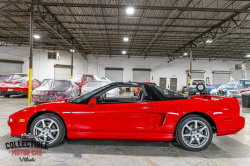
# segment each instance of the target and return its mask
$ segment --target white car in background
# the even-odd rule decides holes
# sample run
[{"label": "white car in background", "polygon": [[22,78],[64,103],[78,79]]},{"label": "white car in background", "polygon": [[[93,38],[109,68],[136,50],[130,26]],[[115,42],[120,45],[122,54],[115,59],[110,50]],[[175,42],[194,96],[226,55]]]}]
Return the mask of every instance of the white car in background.
[{"label": "white car in background", "polygon": [[[82,86],[81,95],[87,94],[87,93],[91,92],[96,89],[111,83],[111,81],[92,81],[86,84],[87,85]],[[119,88],[114,88],[116,89],[113,89],[109,91],[106,93],[106,97],[119,97],[119,92],[120,92]]]}]

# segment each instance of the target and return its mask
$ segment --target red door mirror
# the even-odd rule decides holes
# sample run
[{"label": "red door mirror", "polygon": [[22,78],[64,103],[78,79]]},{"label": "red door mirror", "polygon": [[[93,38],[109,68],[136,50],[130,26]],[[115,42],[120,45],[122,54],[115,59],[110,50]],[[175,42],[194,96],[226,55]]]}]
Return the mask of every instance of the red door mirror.
[{"label": "red door mirror", "polygon": [[87,108],[94,108],[96,104],[96,98],[92,98],[88,103]]}]

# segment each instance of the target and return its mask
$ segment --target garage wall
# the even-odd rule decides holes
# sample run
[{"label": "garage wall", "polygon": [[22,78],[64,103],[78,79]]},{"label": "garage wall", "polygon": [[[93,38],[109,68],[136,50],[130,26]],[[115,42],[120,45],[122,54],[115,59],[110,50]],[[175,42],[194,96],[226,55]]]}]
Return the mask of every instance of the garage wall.
[{"label": "garage wall", "polygon": [[[141,58],[132,58],[128,59],[127,56],[121,57],[112,57],[111,59],[108,57],[98,57],[98,58],[93,55],[88,55],[88,59],[86,61],[80,54],[74,54],[74,75],[79,74],[94,74],[99,75],[105,77],[105,67],[119,68],[123,68],[123,82],[133,81],[133,68],[147,68],[151,69],[150,76],[150,81],[157,83],[159,86],[159,77],[167,77],[167,83],[166,88],[170,83],[170,78],[177,78],[177,90],[179,90],[186,85],[186,70],[189,70],[189,59],[180,59],[167,63],[168,59],[166,58],[146,58],[145,60]],[[47,60],[47,50],[40,50],[34,49],[34,62],[33,77],[42,80],[45,78],[54,78],[54,65],[58,64],[71,65],[71,56],[69,52],[59,51],[61,60]],[[209,77],[212,84],[213,78],[212,71],[228,71],[233,70],[235,64],[243,63],[240,61],[227,62],[219,61],[212,61],[210,62],[206,60],[194,60],[193,63],[193,70],[205,70],[204,78]],[[29,53],[29,47],[0,47],[0,59],[20,60],[24,61],[23,68],[23,73],[28,73]],[[247,72],[247,76],[250,76]],[[233,80],[232,76],[230,79]]]},{"label": "garage wall", "polygon": [[[34,49],[33,66],[33,77],[37,79],[42,80],[45,78],[54,78],[54,65],[56,64],[71,65],[71,56],[70,52],[58,51],[60,55],[61,60],[52,60],[47,58],[48,50]],[[27,47],[0,47],[0,59],[19,60],[24,61],[23,67],[22,69],[23,73],[28,73],[29,65],[29,48]],[[74,69],[73,71],[74,75],[79,74],[83,74],[87,72],[87,62],[82,56],[78,54],[74,54]]]},{"label": "garage wall", "polygon": [[[124,82],[133,81],[133,73],[132,68],[149,68],[152,70],[150,74],[150,81],[157,83],[159,86],[159,77],[167,77],[167,83],[166,88],[170,83],[170,78],[177,78],[177,90],[181,90],[182,86],[186,86],[186,70],[189,70],[189,59],[181,59],[175,60],[167,64],[168,58],[146,58],[145,60],[141,58],[132,58],[128,59],[127,56],[123,58],[124,57],[112,57],[111,59],[108,57],[99,57],[97,58],[88,54],[88,61],[91,63],[88,63],[88,68],[96,72],[92,73],[102,76],[105,76],[105,67],[124,68],[123,79]],[[229,62],[217,61],[213,61],[209,62],[208,60],[194,60],[193,63],[193,70],[205,70],[204,78],[209,77],[210,79],[210,83],[212,83],[213,79],[212,71],[216,70],[217,71],[230,71],[231,68],[234,68],[235,64],[242,63],[241,61],[233,61]],[[230,79],[233,80],[232,76]],[[90,72],[92,71],[87,70]]]}]

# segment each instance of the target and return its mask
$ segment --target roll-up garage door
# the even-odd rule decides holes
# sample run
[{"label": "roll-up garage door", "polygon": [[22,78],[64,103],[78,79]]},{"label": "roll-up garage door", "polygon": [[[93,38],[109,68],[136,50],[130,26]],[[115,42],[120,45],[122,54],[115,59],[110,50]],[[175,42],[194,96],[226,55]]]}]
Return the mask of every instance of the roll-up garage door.
[{"label": "roll-up garage door", "polygon": [[229,82],[230,82],[230,76],[231,72],[229,71],[214,71],[212,72],[213,74],[213,84],[225,84]]},{"label": "roll-up garage door", "polygon": [[7,60],[0,60],[0,74],[11,74],[18,73],[22,73],[22,64],[25,62],[21,61]]},{"label": "roll-up garage door", "polygon": [[[192,70],[191,74],[191,78],[194,79],[199,78],[204,79],[204,75],[205,71],[203,70]],[[187,86],[189,82],[189,77],[187,75]],[[189,72],[189,70],[186,71]]]},{"label": "roll-up garage door", "polygon": [[134,68],[133,71],[133,81],[136,82],[150,82],[150,75],[151,69],[142,69]]},{"label": "roll-up garage door", "polygon": [[69,65],[55,65],[54,68],[54,78],[60,80],[72,79],[71,78],[71,66]]},{"label": "roll-up garage door", "polygon": [[105,68],[105,77],[112,81],[119,82],[123,82],[123,68]]}]

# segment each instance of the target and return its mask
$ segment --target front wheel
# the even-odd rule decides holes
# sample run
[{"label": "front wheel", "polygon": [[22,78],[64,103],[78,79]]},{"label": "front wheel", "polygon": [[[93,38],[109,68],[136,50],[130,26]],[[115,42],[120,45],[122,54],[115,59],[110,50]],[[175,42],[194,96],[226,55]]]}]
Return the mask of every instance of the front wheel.
[{"label": "front wheel", "polygon": [[49,113],[45,113],[47,114],[43,114],[34,119],[34,120],[31,124],[30,129],[30,133],[34,135],[36,140],[44,144],[46,144],[50,147],[54,147],[58,145],[63,139],[65,135],[66,130],[64,124],[60,118],[56,115]]},{"label": "front wheel", "polygon": [[180,121],[177,126],[176,133],[176,137],[178,142],[186,149],[192,151],[199,151],[204,149],[208,147],[210,144],[212,140],[213,136],[213,132],[211,126],[208,122],[207,120],[200,116],[196,115],[189,115]]},{"label": "front wheel", "polygon": [[4,94],[4,98],[5,97],[9,98],[10,96],[10,94]]}]

